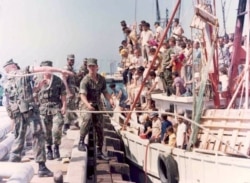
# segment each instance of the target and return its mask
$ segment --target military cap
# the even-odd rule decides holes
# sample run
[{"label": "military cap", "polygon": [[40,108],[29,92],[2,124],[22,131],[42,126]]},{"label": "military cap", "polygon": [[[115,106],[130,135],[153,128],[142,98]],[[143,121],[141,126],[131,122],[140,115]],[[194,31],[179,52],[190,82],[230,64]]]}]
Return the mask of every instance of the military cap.
[{"label": "military cap", "polygon": [[9,65],[13,64],[17,64],[16,65],[18,64],[14,62],[13,59],[10,59],[10,60],[6,62],[3,66],[3,68],[4,68]]},{"label": "military cap", "polygon": [[87,61],[87,65],[97,65],[97,59],[93,58],[89,58]]},{"label": "military cap", "polygon": [[48,66],[52,67],[53,66],[53,62],[51,61],[47,61],[49,60],[45,61],[42,61],[40,65],[41,66]]},{"label": "military cap", "polygon": [[75,58],[74,54],[69,54],[67,57],[67,59],[72,60],[76,59]]}]

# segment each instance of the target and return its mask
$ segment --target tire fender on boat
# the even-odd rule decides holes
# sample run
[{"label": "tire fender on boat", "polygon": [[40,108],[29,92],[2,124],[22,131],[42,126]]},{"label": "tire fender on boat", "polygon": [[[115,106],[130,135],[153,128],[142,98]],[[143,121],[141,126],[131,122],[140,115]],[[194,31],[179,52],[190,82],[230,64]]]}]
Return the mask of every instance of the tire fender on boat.
[{"label": "tire fender on boat", "polygon": [[158,171],[160,179],[162,183],[178,183],[179,181],[179,176],[178,165],[174,158],[170,155],[159,154],[158,159]]}]

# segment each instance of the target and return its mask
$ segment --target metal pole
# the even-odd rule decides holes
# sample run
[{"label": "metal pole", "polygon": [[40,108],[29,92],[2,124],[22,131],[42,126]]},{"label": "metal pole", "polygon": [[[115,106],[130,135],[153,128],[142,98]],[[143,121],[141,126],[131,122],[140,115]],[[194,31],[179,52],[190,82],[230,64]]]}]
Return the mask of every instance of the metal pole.
[{"label": "metal pole", "polygon": [[249,56],[250,52],[250,29],[249,31],[250,27],[250,3],[248,0],[248,3],[247,8],[246,8],[248,13],[247,20],[246,25],[247,23],[247,32],[246,49],[246,63],[245,67],[247,68],[245,82],[246,89],[245,92],[246,92],[245,95],[246,96],[245,103],[246,104],[245,108],[248,109],[249,101],[249,68],[250,54]]},{"label": "metal pole", "polygon": [[135,0],[135,9],[134,16],[135,16],[134,19],[136,23],[137,21],[137,0]]}]

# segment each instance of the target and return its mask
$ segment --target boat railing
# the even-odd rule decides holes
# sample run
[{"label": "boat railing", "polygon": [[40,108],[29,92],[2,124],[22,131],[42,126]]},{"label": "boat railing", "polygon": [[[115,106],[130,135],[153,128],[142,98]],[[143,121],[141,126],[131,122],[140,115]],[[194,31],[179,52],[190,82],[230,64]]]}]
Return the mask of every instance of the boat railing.
[{"label": "boat railing", "polygon": [[[243,109],[242,110],[236,109],[229,109],[226,114],[224,109],[210,109],[209,110],[205,110],[200,122],[196,122],[184,116],[172,113],[166,112],[158,112],[161,114],[167,114],[173,116],[173,118],[182,118],[186,122],[193,124],[197,126],[199,130],[196,144],[192,144],[192,151],[199,153],[211,154],[223,156],[233,156],[250,158],[250,119],[248,115],[250,112],[250,108],[249,110]],[[130,125],[127,126],[127,131],[134,134],[139,135],[140,131],[143,127],[143,125],[137,122],[137,118],[133,117],[129,121]],[[120,113],[114,112],[114,120],[121,125],[122,127],[126,118]],[[119,111],[122,112],[127,113],[131,112],[134,117],[138,112],[145,113],[149,111]]]}]

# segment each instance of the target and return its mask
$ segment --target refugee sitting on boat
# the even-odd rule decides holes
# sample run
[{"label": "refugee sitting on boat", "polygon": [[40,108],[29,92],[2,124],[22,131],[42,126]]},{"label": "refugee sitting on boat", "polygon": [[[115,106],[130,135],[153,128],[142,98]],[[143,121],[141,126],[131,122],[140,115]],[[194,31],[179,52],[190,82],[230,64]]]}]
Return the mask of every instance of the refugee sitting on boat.
[{"label": "refugee sitting on boat", "polygon": [[156,142],[160,143],[161,141],[161,122],[158,116],[158,113],[152,112],[154,113],[151,113],[149,117],[152,121],[152,127],[151,132],[152,130],[152,135],[150,139],[149,139],[152,144],[152,142]]},{"label": "refugee sitting on boat", "polygon": [[[133,79],[133,83],[129,84],[131,85],[127,87],[128,94],[128,98],[131,105],[132,104],[136,95],[140,88],[142,84],[143,79],[143,75],[144,69],[143,67],[138,67],[140,68],[137,68],[132,77]],[[134,70],[136,68],[130,68]]]},{"label": "refugee sitting on boat", "polygon": [[149,107],[151,104],[150,105],[151,94],[159,93],[163,93],[163,89],[162,82],[159,76],[156,75],[155,71],[151,71],[149,74],[149,83],[150,83],[148,87],[148,89],[145,94],[146,94],[146,104],[145,109]]},{"label": "refugee sitting on boat", "polygon": [[119,100],[119,106],[123,108],[125,108],[127,105],[125,102],[127,98],[127,97],[124,90],[121,88],[117,88],[115,83],[111,83],[109,86],[112,91],[112,94],[111,92],[112,97],[115,97],[115,99]]},{"label": "refugee sitting on boat", "polygon": [[184,85],[184,80],[180,77],[178,72],[173,72],[172,75],[174,82],[173,80],[172,89],[172,94],[176,96],[183,96],[185,94],[186,90],[185,86]]},{"label": "refugee sitting on boat", "polygon": [[229,80],[228,76],[228,72],[226,67],[223,67],[219,69],[219,80],[220,86],[219,90],[220,92],[224,92],[228,91]]},{"label": "refugee sitting on boat", "polygon": [[162,144],[165,144],[172,147],[176,147],[176,134],[175,134],[173,126],[169,126],[166,130],[166,131],[163,137]]},{"label": "refugee sitting on boat", "polygon": [[[161,65],[162,57],[160,53],[156,56],[156,59],[153,66],[152,65],[151,69],[156,72],[157,75],[159,75],[161,68],[160,70]],[[151,49],[150,47],[149,56],[149,61],[147,67],[148,68],[149,68],[153,60],[154,56],[156,52],[156,50],[153,46]],[[147,68],[145,71],[146,74],[147,70]]]},{"label": "refugee sitting on boat", "polygon": [[[164,135],[166,132],[167,128],[168,128],[173,125],[172,124],[168,119],[168,114],[162,114],[161,117],[161,142],[164,142],[165,141],[164,136]],[[169,110],[166,110],[166,112],[169,112]]]},{"label": "refugee sitting on boat", "polygon": [[127,74],[127,80],[126,78],[127,82],[126,87],[128,96],[127,101],[126,99],[125,103],[130,104],[133,102],[133,93],[134,89],[136,86],[136,81],[134,76],[136,72],[136,68],[134,66],[130,66],[128,71]]},{"label": "refugee sitting on boat", "polygon": [[140,137],[144,139],[150,139],[152,135],[152,122],[149,117],[149,114],[147,113],[145,113],[141,115],[141,117],[140,121],[142,125],[142,132],[139,132]]},{"label": "refugee sitting on boat", "polygon": [[199,89],[200,89],[201,79],[200,74],[199,72],[195,72],[192,80],[185,82],[186,90],[185,96],[191,96],[193,95],[193,90],[194,92],[194,94],[197,95],[198,95]]},{"label": "refugee sitting on boat", "polygon": [[135,49],[133,53],[134,53],[132,59],[131,63],[133,63],[131,64],[137,68],[142,66],[143,67],[147,66],[146,65],[146,63],[142,56],[141,57],[139,49]]}]

